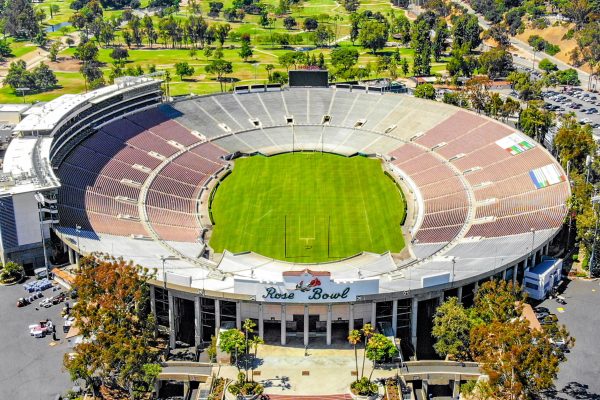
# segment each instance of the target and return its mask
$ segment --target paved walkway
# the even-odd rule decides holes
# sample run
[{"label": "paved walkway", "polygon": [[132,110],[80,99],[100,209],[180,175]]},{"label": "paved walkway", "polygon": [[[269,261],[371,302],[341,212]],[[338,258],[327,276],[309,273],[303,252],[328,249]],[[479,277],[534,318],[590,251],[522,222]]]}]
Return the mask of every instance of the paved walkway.
[{"label": "paved walkway", "polygon": [[[279,399],[283,400],[297,398],[343,400],[349,391],[349,386],[357,378],[352,374],[356,367],[353,347],[345,343],[338,343],[336,348],[321,347],[317,348],[309,348],[306,356],[304,347],[264,345],[259,348],[258,352],[259,364],[255,369],[254,379],[262,383],[265,387],[265,393],[269,395],[271,399]],[[399,371],[395,368],[378,368],[372,371],[372,363],[367,359],[364,368],[364,375],[368,377],[372,373],[372,378],[377,379],[395,376],[397,372],[413,377],[422,375],[433,374],[437,376],[459,374],[469,375],[478,374],[478,369],[472,362],[461,366],[457,363],[451,363],[443,364],[439,361],[409,363],[408,372],[405,367]],[[235,380],[238,372],[234,366],[222,366],[220,370],[220,376]],[[362,358],[363,352],[360,348],[358,354],[358,367],[362,370]]]},{"label": "paved walkway", "polygon": [[[261,375],[255,375],[255,379],[261,382],[265,387],[265,393],[271,395],[311,395],[321,398],[325,395],[339,395],[349,392],[349,385],[356,378],[351,374],[355,367],[354,350],[348,345],[339,344],[339,348],[309,348],[306,357],[304,347],[264,345],[259,348],[258,352],[259,364],[255,370]],[[221,366],[220,376],[236,380],[237,370],[234,366]],[[376,370],[372,373],[374,378],[393,376],[395,372],[383,370]],[[371,361],[365,360],[365,376],[371,372]],[[362,364],[362,351],[359,351],[359,369]]]}]

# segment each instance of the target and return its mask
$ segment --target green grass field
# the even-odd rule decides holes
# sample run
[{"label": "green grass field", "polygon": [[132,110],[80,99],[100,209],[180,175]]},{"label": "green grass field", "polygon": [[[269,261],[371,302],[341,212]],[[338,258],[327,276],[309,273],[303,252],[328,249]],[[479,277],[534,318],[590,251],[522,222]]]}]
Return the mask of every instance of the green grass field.
[{"label": "green grass field", "polygon": [[256,156],[236,160],[232,174],[227,177],[216,190],[212,204],[212,213],[215,224],[210,244],[217,253],[226,249],[233,252],[253,251],[265,256],[292,262],[308,263],[333,261],[365,251],[380,253],[388,251],[399,252],[404,246],[401,228],[405,210],[403,197],[395,183],[384,174],[379,160],[357,157],[348,158],[339,155],[315,153],[289,153],[270,157]]}]

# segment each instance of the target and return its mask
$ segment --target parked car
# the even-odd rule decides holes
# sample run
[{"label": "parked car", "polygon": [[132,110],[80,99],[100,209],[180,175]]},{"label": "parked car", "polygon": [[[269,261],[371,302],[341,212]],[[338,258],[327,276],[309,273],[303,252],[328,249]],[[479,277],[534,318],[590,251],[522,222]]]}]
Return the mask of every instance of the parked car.
[{"label": "parked car", "polygon": [[544,311],[542,312],[536,312],[535,315],[538,320],[542,320],[546,317],[549,316],[549,313]]},{"label": "parked car", "polygon": [[540,324],[543,325],[550,325],[555,324],[558,320],[555,314],[549,314],[540,321]]}]

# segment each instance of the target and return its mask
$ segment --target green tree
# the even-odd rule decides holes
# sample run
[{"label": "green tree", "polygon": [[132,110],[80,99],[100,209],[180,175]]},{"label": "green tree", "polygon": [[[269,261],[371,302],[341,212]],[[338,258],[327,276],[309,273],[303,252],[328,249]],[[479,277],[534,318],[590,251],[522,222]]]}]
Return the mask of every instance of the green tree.
[{"label": "green tree", "polygon": [[357,39],[361,42],[362,46],[371,50],[374,55],[378,50],[384,47],[389,35],[388,24],[374,20],[366,21],[361,28]]},{"label": "green tree", "polygon": [[425,19],[421,19],[412,25],[411,42],[411,46],[414,51],[413,68],[413,72],[418,76],[426,76],[430,75],[431,67],[431,55],[432,51],[430,39],[430,27]]},{"label": "green tree", "polygon": [[529,102],[527,107],[520,113],[519,120],[519,125],[522,131],[531,137],[535,138],[538,142],[542,142],[544,137],[552,125],[553,125],[554,119],[553,113],[535,106],[535,102]]},{"label": "green tree", "polygon": [[543,331],[531,329],[527,320],[516,318],[509,321],[494,321],[489,324],[483,324],[475,327],[471,333],[471,350],[474,360],[480,363],[482,369],[489,377],[489,383],[494,393],[501,394],[493,398],[514,399],[531,398],[544,390],[552,387],[558,371],[559,359],[549,339],[548,334]]},{"label": "green tree", "polygon": [[372,374],[375,368],[375,364],[393,358],[398,354],[398,350],[395,344],[388,338],[382,334],[376,333],[370,337],[366,346],[366,350],[365,354],[368,359],[374,363],[369,377],[369,381],[371,380]]},{"label": "green tree", "polygon": [[29,87],[33,84],[31,76],[26,69],[26,65],[25,61],[21,60],[17,60],[10,63],[9,69],[3,83],[8,85],[13,89]]},{"label": "green tree", "polygon": [[554,147],[558,153],[558,157],[565,169],[569,162],[571,171],[576,171],[580,173],[584,173],[586,168],[586,159],[588,155],[595,155],[597,150],[597,145],[592,135],[591,127],[588,125],[582,125],[578,123],[574,116],[568,115],[562,118],[560,122],[560,126],[554,138]]},{"label": "green tree", "polygon": [[240,57],[246,62],[248,61],[248,58],[252,57],[253,53],[252,48],[251,50],[249,39],[248,41],[244,40],[243,39],[239,53]]},{"label": "green tree", "polygon": [[259,336],[255,336],[250,339],[249,344],[250,348],[252,348],[253,352],[253,357],[254,361],[251,363],[251,367],[252,371],[251,378],[253,382],[253,379],[254,373],[253,373],[255,365],[256,365],[258,346],[262,344],[264,344],[264,340]]},{"label": "green tree", "polygon": [[417,86],[414,92],[414,96],[420,98],[435,100],[436,96],[436,92],[434,87],[433,85],[428,83],[424,83]]},{"label": "green tree", "polygon": [[274,65],[272,64],[267,64],[265,65],[265,69],[267,72],[268,76],[268,80],[271,81],[271,72],[273,71],[274,67]]},{"label": "green tree", "polygon": [[53,71],[49,67],[48,65],[42,62],[31,71],[31,76],[35,90],[42,91],[46,91],[55,88],[58,83],[58,81]]},{"label": "green tree", "polygon": [[469,358],[469,338],[471,327],[471,321],[467,311],[455,296],[444,301],[437,309],[433,321],[432,336],[437,340],[434,345],[434,349],[439,356],[444,357],[448,355],[452,355],[459,360],[465,360]]},{"label": "green tree", "polygon": [[454,18],[452,33],[454,40],[454,46],[461,47],[465,44],[470,51],[482,43],[481,35],[482,31],[476,15],[470,14],[464,14]]},{"label": "green tree", "polygon": [[181,80],[183,80],[185,76],[192,76],[195,70],[194,67],[190,66],[189,63],[185,62],[179,62],[175,64],[175,66],[176,74],[179,75]]},{"label": "green tree", "polygon": [[475,296],[474,301],[473,312],[475,316],[476,324],[484,323],[488,324],[494,321],[506,322],[521,316],[522,310],[522,304],[525,299],[525,295],[520,287],[513,285],[513,283],[502,280],[491,280],[480,286]]},{"label": "green tree", "polygon": [[449,29],[445,19],[439,18],[436,24],[435,29],[435,34],[432,45],[432,49],[434,58],[438,63],[441,59],[441,56],[447,46],[446,42],[450,35]]},{"label": "green tree", "polygon": [[369,323],[363,325],[363,327],[361,330],[362,335],[364,340],[364,350],[365,354],[363,358],[362,365],[361,373],[361,377],[364,377],[364,372],[366,356],[366,350],[368,343],[368,342],[375,332],[373,326]]},{"label": "green tree", "polygon": [[221,87],[221,91],[223,91],[223,87],[222,83],[223,81],[223,77],[227,74],[231,73],[233,70],[231,62],[220,59],[212,60],[208,65],[205,66],[205,71],[208,73],[217,75],[217,79],[219,82]]},{"label": "green tree", "polygon": [[120,64],[125,62],[128,59],[129,55],[128,50],[120,47],[115,47],[111,52],[109,56],[116,62]]},{"label": "green tree", "polygon": [[539,61],[538,67],[547,73],[558,70],[557,65],[553,63],[549,60],[545,58]]},{"label": "green tree", "polygon": [[304,30],[308,31],[312,31],[316,30],[319,25],[316,19],[312,18],[306,18],[303,22],[303,26]]},{"label": "green tree", "polygon": [[345,71],[354,66],[357,62],[359,57],[359,53],[356,49],[349,47],[339,47],[334,49],[331,53],[331,64],[336,68],[342,71]]},{"label": "green tree", "polygon": [[360,1],[358,0],[343,0],[343,5],[347,12],[353,12],[357,11],[360,6]]},{"label": "green tree", "polygon": [[515,71],[510,73],[507,79],[512,85],[515,91],[519,92],[519,98],[526,101],[533,100],[541,98],[542,82],[541,80],[537,81],[533,81],[529,73]]},{"label": "green tree", "polygon": [[291,16],[287,16],[283,21],[283,23],[284,27],[288,30],[292,30],[293,29],[297,26],[297,22],[295,18]]},{"label": "green tree", "polygon": [[60,50],[60,42],[58,41],[54,41],[51,46],[49,50],[49,57],[50,61],[55,62],[57,61],[57,56]]},{"label": "green tree", "polygon": [[482,53],[479,59],[479,65],[480,67],[479,72],[485,73],[492,79],[496,79],[503,76],[507,76],[513,68],[512,54],[501,48],[493,48],[486,52]]},{"label": "green tree", "polygon": [[360,381],[359,380],[359,376],[358,359],[357,345],[361,342],[361,335],[360,331],[355,329],[351,331],[347,339],[349,343],[353,346],[355,358],[356,372],[356,382]]},{"label": "green tree", "polygon": [[327,45],[332,41],[334,37],[334,33],[332,29],[328,26],[321,24],[316,28],[312,34],[313,41],[316,47],[321,47]]},{"label": "green tree", "polygon": [[85,257],[80,260],[80,269],[75,278],[74,286],[77,290],[79,301],[72,307],[75,324],[84,340],[75,346],[72,353],[64,356],[64,364],[73,380],[82,379],[92,388],[105,387],[119,394],[115,397],[128,398],[142,397],[137,393],[153,388],[153,376],[157,376],[157,368],[147,366],[158,364],[160,355],[155,338],[155,321],[149,306],[149,288],[148,281],[151,277],[149,271],[121,260]]},{"label": "green tree", "polygon": [[[250,350],[249,344],[250,338],[250,334],[254,332],[254,328],[256,327],[256,323],[255,323],[250,319],[246,319],[243,324],[243,329],[245,341],[245,350],[246,352],[245,357],[247,361],[249,350]],[[246,376],[245,378],[247,382],[248,380],[248,373],[247,362],[245,364],[245,368]]]},{"label": "green tree", "polygon": [[220,350],[225,352],[229,354],[232,359],[235,359],[235,364],[239,371],[240,368],[239,363],[239,356],[243,354],[246,350],[247,343],[246,338],[243,332],[237,329],[230,329],[220,333],[219,342],[219,346]]},{"label": "green tree", "polygon": [[4,27],[5,33],[18,38],[34,39],[40,31],[40,26],[31,2],[30,0],[10,0],[5,3],[5,8],[2,14],[4,22]]}]

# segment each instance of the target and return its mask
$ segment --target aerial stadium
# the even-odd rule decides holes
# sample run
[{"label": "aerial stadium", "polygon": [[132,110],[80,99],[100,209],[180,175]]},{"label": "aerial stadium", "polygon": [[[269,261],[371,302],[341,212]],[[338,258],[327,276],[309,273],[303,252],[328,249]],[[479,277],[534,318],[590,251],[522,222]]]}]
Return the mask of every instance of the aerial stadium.
[{"label": "aerial stadium", "polygon": [[453,106],[361,86],[283,88],[274,84],[238,88],[232,93],[164,99],[160,81],[150,77],[126,77],[107,87],[83,94],[69,95],[27,109],[7,150],[0,182],[0,241],[3,255],[32,269],[44,265],[44,240],[59,239],[72,264],[83,254],[106,253],[156,270],[151,302],[159,324],[165,327],[173,347],[178,343],[202,345],[223,327],[239,327],[247,317],[256,321],[258,334],[271,344],[333,345],[367,322],[400,339],[404,354],[425,358],[433,356],[430,333],[434,309],[444,297],[456,296],[469,305],[479,284],[493,278],[522,282],[525,270],[541,261],[562,229],[570,187],[562,167],[540,144],[506,124]]}]

